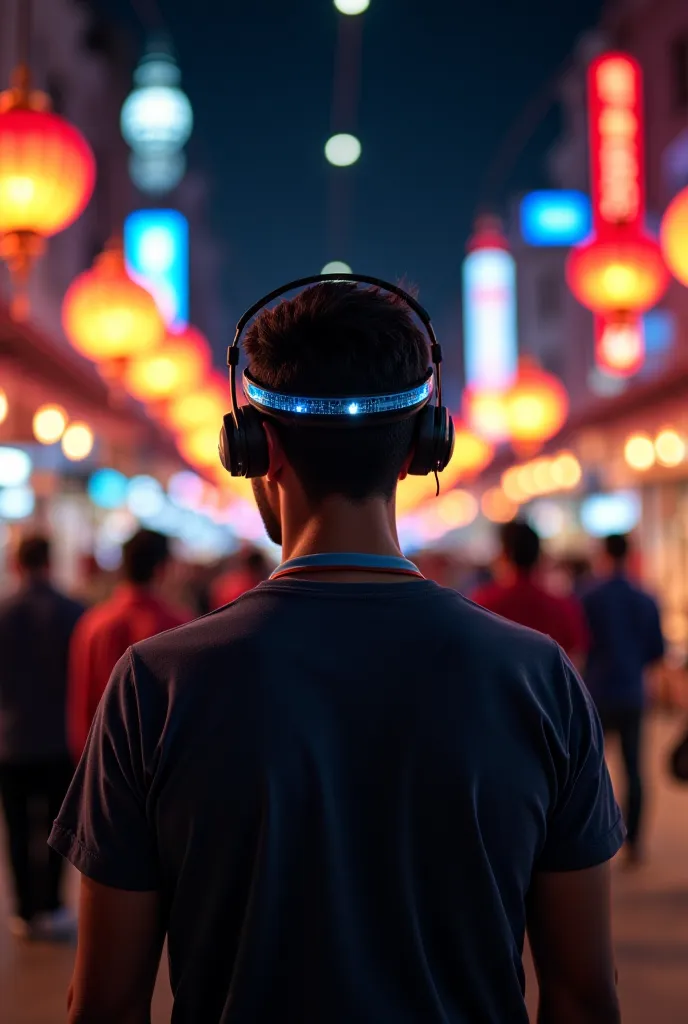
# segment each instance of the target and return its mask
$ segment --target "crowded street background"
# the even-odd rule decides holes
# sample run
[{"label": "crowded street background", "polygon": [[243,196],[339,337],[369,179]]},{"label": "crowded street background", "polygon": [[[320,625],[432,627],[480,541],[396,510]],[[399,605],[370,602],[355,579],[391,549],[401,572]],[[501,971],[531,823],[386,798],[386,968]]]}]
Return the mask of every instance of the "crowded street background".
[{"label": "crowded street background", "polygon": [[[218,457],[218,434],[231,405],[225,355],[243,308],[282,282],[308,276],[362,274],[401,283],[431,311],[443,353],[445,403],[454,417],[456,444],[442,476],[403,475],[396,498],[399,546],[425,576],[499,616],[554,638],[581,675],[599,715],[627,838],[613,865],[614,937],[624,1024],[684,1024],[688,1016],[688,7],[684,0],[591,0],[554,6],[538,0],[515,14],[506,0],[469,4],[310,0],[291,9],[272,0],[215,11],[176,0],[0,0],[0,467],[0,1024],[54,1024],[64,1019],[77,930],[77,875],[47,843],[114,667],[132,645],[219,610],[265,582],[280,561],[280,547],[267,537],[249,479],[227,474]],[[155,1023],[170,1019],[169,980],[163,964],[153,1001]],[[537,983],[528,960],[528,1006],[535,1020]]]}]

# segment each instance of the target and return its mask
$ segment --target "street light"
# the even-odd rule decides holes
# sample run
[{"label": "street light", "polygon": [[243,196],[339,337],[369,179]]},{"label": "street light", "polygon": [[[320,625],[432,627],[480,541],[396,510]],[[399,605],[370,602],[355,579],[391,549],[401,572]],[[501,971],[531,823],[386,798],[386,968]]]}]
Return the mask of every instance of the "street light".
[{"label": "street light", "polygon": [[364,13],[370,5],[370,0],[334,0],[334,5],[339,12],[345,15],[355,16]]},{"label": "street light", "polygon": [[327,263],[322,269],[321,274],[333,274],[337,273],[346,274],[351,274],[353,269],[345,262],[335,260]]},{"label": "street light", "polygon": [[325,146],[325,152],[326,158],[330,164],[339,167],[345,167],[350,166],[357,162],[361,154],[361,142],[354,136],[347,133],[340,133],[329,138]]}]

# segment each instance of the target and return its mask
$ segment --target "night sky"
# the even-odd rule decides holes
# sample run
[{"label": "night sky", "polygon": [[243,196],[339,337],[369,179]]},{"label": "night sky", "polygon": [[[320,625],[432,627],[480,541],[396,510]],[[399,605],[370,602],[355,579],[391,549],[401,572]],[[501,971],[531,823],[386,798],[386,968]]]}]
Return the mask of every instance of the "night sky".
[{"label": "night sky", "polygon": [[[97,6],[144,41],[142,23],[157,6],[172,37],[196,121],[189,153],[192,165],[210,177],[214,226],[223,255],[224,300],[231,318],[261,294],[288,279],[316,272],[330,259],[345,259],[356,271],[414,282],[448,346],[458,330],[461,260],[476,208],[482,202],[486,175],[510,126],[570,53],[578,35],[598,20],[602,0],[528,0],[518,4],[508,0],[373,0],[363,18],[363,52],[357,126],[364,153],[355,168],[330,169],[322,150],[330,131],[338,14],[330,0],[248,0],[223,3],[213,0],[98,0]],[[502,204],[510,191],[546,184],[542,159],[557,130],[557,111],[551,111],[499,188],[495,201]],[[333,251],[328,239],[328,198],[333,174],[347,177],[348,196],[345,251]]]}]

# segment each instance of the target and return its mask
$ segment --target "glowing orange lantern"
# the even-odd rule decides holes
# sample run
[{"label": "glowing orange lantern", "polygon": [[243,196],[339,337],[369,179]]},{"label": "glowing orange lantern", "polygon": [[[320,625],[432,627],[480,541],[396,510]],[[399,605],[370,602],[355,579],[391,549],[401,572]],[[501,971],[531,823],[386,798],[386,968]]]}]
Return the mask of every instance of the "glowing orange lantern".
[{"label": "glowing orange lantern", "polygon": [[620,231],[617,235],[608,239],[593,239],[573,249],[569,255],[566,267],[567,281],[572,292],[581,304],[591,310],[604,314],[615,313],[619,311],[641,313],[651,308],[661,299],[668,285],[669,277],[658,243],[646,235],[626,235]]},{"label": "glowing orange lantern", "polygon": [[177,335],[168,335],[162,346],[151,352],[129,362],[124,373],[123,383],[133,396],[145,402],[153,402],[165,400],[193,391],[201,382],[210,365],[210,351],[207,342],[201,332],[189,326],[185,331]]},{"label": "glowing orange lantern", "polygon": [[170,402],[165,413],[166,421],[174,431],[183,434],[208,424],[214,424],[219,432],[223,417],[229,408],[228,385],[217,375],[213,375],[204,386]]},{"label": "glowing orange lantern", "polygon": [[221,423],[216,424],[209,423],[181,436],[178,441],[178,447],[181,455],[189,464],[206,469],[215,469],[219,462],[218,447]]},{"label": "glowing orange lantern", "polygon": [[521,359],[516,383],[507,394],[505,400],[505,411],[510,436],[517,446],[538,445],[557,434],[566,421],[569,404],[566,390],[558,378],[540,369],[534,361],[526,357]]},{"label": "glowing orange lantern", "polygon": [[688,187],[682,190],[672,201],[668,207],[661,222],[660,233],[660,242],[664,259],[671,272],[678,281],[688,287]]},{"label": "glowing orange lantern", "polygon": [[165,327],[156,303],[149,292],[131,279],[126,270],[121,244],[114,240],[96,260],[92,269],[83,273],[76,278],[65,295],[62,311],[63,327],[72,345],[91,360],[101,363],[118,363],[151,350],[161,343],[165,335]]},{"label": "glowing orange lantern", "polygon": [[476,434],[491,442],[498,442],[508,439],[508,427],[505,409],[505,392],[497,390],[473,389],[467,388],[463,397],[463,411],[467,421]]},{"label": "glowing orange lantern", "polygon": [[[460,420],[455,420],[455,444],[452,458],[440,477],[442,490],[453,487],[459,480],[475,478],[491,462],[494,455],[494,448],[491,443],[471,430]],[[399,485],[397,493],[397,510],[400,514],[408,512],[424,502],[436,497],[436,483],[434,477],[407,476]]]},{"label": "glowing orange lantern", "polygon": [[626,314],[618,314],[607,317],[595,316],[595,358],[597,366],[607,375],[622,378],[632,376],[642,368],[645,355],[645,338],[642,320],[637,316]]},{"label": "glowing orange lantern", "polygon": [[68,226],[82,213],[93,192],[96,174],[95,161],[91,148],[78,130],[64,119],[49,111],[50,100],[44,93],[29,91],[28,68],[21,66],[15,74],[16,86],[0,95],[0,255],[7,262],[16,284],[20,290],[13,305],[14,314],[23,318],[29,309],[23,293],[33,261],[43,251],[45,240]]}]

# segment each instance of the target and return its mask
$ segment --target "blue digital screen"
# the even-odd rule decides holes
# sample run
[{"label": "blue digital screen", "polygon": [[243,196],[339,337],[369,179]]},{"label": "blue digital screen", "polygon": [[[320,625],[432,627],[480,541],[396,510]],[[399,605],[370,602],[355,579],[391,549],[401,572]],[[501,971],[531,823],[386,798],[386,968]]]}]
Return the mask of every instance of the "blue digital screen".
[{"label": "blue digital screen", "polygon": [[135,211],[126,218],[124,226],[124,243],[126,264],[130,275],[150,291],[156,300],[166,324],[172,330],[182,330],[187,326],[189,315],[189,232],[187,219],[179,212],[171,209]]},{"label": "blue digital screen", "polygon": [[544,190],[531,192],[522,199],[520,207],[520,229],[523,240],[528,244],[534,246],[551,246],[566,247],[581,243],[592,231],[592,216],[590,198],[582,192],[570,190]]}]

